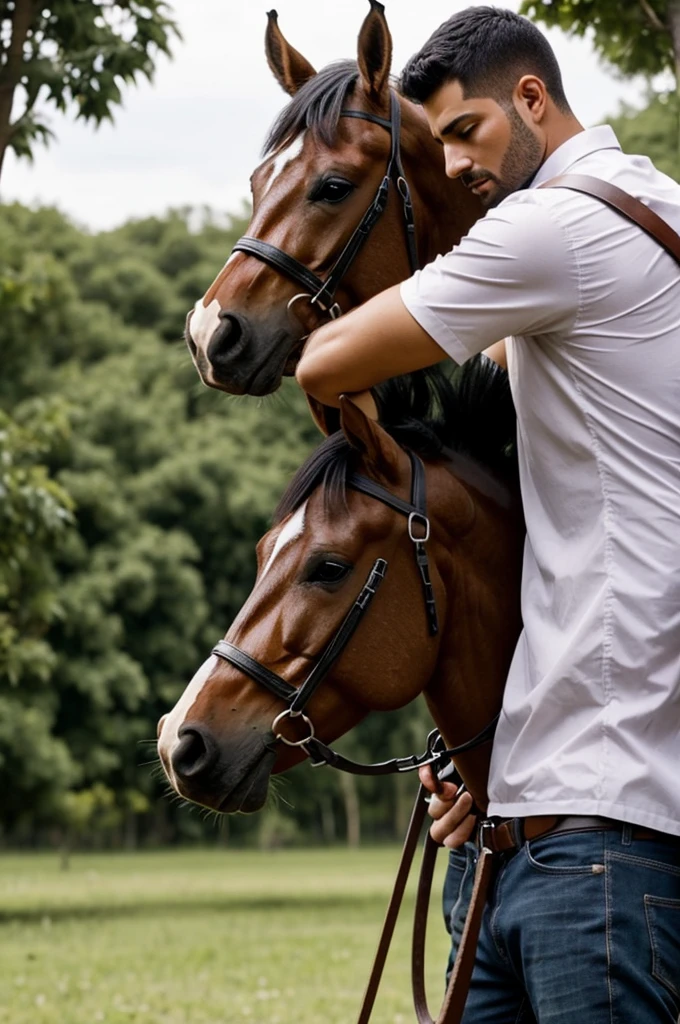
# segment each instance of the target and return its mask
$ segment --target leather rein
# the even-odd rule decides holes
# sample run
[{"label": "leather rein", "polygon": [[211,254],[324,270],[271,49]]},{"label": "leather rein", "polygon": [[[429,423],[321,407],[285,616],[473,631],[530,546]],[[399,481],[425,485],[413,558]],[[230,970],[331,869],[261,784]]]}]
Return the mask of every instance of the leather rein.
[{"label": "leather rein", "polygon": [[412,274],[419,268],[415,236],[415,224],[409,186],[404,174],[400,150],[401,113],[397,94],[390,90],[390,120],[357,109],[341,109],[340,116],[361,119],[378,125],[390,132],[391,150],[385,174],[370,205],[337,258],[325,279],[319,277],[294,257],[268,242],[247,235],[239,238],[231,252],[242,252],[255,257],[290,278],[305,290],[292,298],[288,304],[289,309],[299,298],[308,298],[311,305],[316,306],[333,320],[343,314],[335,298],[340,283],[386,208],[389,197],[390,185],[393,181],[402,201],[408,256]]}]

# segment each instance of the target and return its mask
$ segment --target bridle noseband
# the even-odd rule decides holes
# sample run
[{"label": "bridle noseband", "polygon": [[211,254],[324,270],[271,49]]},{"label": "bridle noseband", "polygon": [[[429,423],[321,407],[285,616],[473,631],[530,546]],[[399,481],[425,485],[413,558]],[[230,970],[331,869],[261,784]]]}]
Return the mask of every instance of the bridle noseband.
[{"label": "bridle noseband", "polygon": [[[211,652],[234,666],[288,705],[272,722],[274,738],[290,746],[299,746],[307,752],[313,766],[328,764],[354,774],[385,774],[396,771],[408,771],[426,764],[444,763],[449,758],[473,748],[492,737],[498,718],[471,740],[455,748],[442,751],[436,731],[429,736],[426,753],[369,765],[357,764],[323,744],[315,735],[313,723],[304,712],[312,696],[343,652],[371,604],[387,572],[388,561],[380,556],[375,561],[358,596],[336,632],[327,645],[304,682],[297,688],[229,641],[220,639]],[[432,637],[438,633],[436,601],[430,575],[426,544],[430,536],[430,523],[428,519],[424,465],[415,453],[408,451],[412,469],[410,502],[404,501],[376,482],[358,473],[348,475],[347,486],[380,501],[408,519],[408,535],[415,548],[416,562],[421,580],[429,633]],[[276,729],[285,717],[302,718],[310,732],[307,737],[293,742]]]},{"label": "bridle noseband", "polygon": [[398,97],[392,89],[390,93],[390,120],[366,112],[353,109],[340,110],[340,116],[357,118],[377,124],[390,132],[391,150],[386,172],[371,204],[334,263],[325,280],[319,277],[294,257],[266,241],[249,236],[242,236],[234,246],[232,252],[242,252],[255,257],[287,276],[303,288],[304,292],[293,297],[289,303],[289,308],[297,299],[304,297],[334,320],[343,313],[335,298],[338,287],[387,205],[390,183],[394,182],[402,200],[408,253],[411,272],[415,272],[419,267],[415,237],[415,225],[409,186],[404,175],[400,152],[400,137],[401,115]]}]

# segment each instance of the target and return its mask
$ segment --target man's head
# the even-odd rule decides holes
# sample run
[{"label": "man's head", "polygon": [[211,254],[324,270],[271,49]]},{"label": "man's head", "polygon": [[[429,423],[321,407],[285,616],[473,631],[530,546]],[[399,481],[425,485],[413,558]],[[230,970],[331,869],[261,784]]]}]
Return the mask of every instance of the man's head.
[{"label": "man's head", "polygon": [[530,21],[510,11],[489,7],[474,7],[454,15],[437,29],[421,50],[410,59],[401,75],[402,94],[424,106],[434,137],[444,146],[447,175],[461,178],[466,185],[477,192],[485,205],[495,206],[506,196],[526,184],[555,147],[580,129],[570,109],[564,93],[559,66],[547,40]]}]

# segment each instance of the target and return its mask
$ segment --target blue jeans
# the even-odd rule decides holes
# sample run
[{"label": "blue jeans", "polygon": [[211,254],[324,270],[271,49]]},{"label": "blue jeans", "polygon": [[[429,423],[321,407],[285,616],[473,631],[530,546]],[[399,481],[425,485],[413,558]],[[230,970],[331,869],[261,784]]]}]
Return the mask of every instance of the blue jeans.
[{"label": "blue jeans", "polygon": [[[633,840],[629,826],[617,830],[557,834],[529,842],[513,855],[502,855],[480,933],[477,958],[462,1024],[676,1024],[680,1018],[680,841]],[[462,851],[452,851],[444,892],[445,915],[452,934],[453,959],[459,941],[472,886],[476,856],[474,847],[468,843]]]}]

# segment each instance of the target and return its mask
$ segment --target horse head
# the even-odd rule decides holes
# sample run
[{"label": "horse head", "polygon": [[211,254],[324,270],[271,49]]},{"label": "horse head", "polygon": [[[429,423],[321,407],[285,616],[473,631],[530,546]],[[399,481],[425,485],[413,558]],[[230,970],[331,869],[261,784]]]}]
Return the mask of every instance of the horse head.
[{"label": "horse head", "polygon": [[[262,395],[276,390],[283,375],[293,374],[306,335],[329,315],[335,316],[410,275],[416,259],[424,263],[457,243],[481,212],[477,200],[460,183],[445,178],[440,147],[435,145],[421,111],[390,89],[392,41],[380,2],[370,0],[371,8],[359,32],[357,61],[336,62],[319,72],[282,36],[275,10],[268,13],[266,56],[276,79],[292,99],[275,122],[265,146],[265,157],[251,177],[253,212],[247,235],[238,242],[223,269],[187,318],[185,337],[203,383],[234,394]],[[409,249],[404,218],[415,217],[415,238]]]},{"label": "horse head", "polygon": [[[308,755],[304,742],[313,734],[326,745],[355,726],[370,711],[400,708],[422,691],[449,747],[478,734],[498,711],[505,678],[519,628],[518,600],[522,534],[516,487],[462,452],[442,451],[441,440],[418,424],[399,439],[421,445],[422,461],[396,440],[397,430],[376,425],[348,400],[343,400],[342,431],[326,439],[297,474],[279,506],[275,524],[258,545],[258,575],[252,592],[227,634],[195,676],[173,710],[159,724],[159,754],[171,784],[182,796],[221,811],[256,811],[265,801],[270,773],[285,771]],[[480,806],[484,806],[488,750],[467,753],[457,764]],[[465,409],[459,409],[458,428],[465,431]],[[425,578],[431,579],[430,603]],[[502,373],[489,364],[488,374]]]}]

